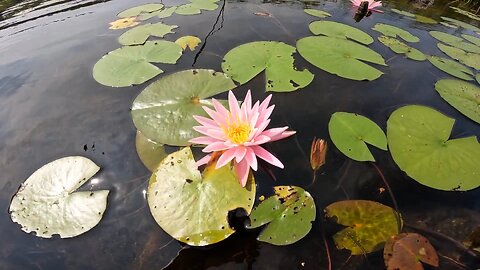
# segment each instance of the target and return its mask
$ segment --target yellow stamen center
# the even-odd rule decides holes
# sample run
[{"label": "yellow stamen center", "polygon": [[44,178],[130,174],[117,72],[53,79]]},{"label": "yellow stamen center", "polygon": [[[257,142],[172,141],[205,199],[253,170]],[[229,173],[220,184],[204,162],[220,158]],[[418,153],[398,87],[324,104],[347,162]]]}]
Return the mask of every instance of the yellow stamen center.
[{"label": "yellow stamen center", "polygon": [[250,134],[251,129],[249,124],[245,123],[234,123],[229,125],[229,126],[225,128],[225,133],[228,139],[232,142],[236,144],[241,144],[245,143],[248,139]]}]

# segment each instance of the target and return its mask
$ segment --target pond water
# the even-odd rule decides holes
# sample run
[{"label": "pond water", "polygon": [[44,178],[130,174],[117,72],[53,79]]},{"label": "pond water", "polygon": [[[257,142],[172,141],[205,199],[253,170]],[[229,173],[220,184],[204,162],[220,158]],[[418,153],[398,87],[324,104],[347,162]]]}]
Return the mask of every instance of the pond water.
[{"label": "pond water", "polygon": [[[480,136],[480,126],[453,108],[435,92],[434,85],[437,79],[450,77],[426,61],[420,62],[408,60],[378,42],[369,46],[384,57],[389,67],[380,68],[386,74],[371,82],[346,80],[312,66],[297,54],[295,64],[299,69],[308,68],[316,77],[306,88],[290,93],[274,93],[272,101],[276,105],[271,126],[287,125],[298,133],[295,137],[272,144],[269,149],[286,165],[284,170],[274,169],[276,183],[264,172],[255,173],[259,195],[268,193],[272,185],[295,185],[306,188],[314,197],[317,207],[317,219],[310,233],[297,243],[287,246],[276,246],[256,241],[257,231],[241,231],[221,243],[206,247],[187,247],[174,240],[159,227],[151,216],[145,197],[148,180],[151,174],[140,161],[135,148],[135,131],[130,110],[133,100],[149,83],[123,88],[114,88],[101,85],[92,78],[92,66],[106,53],[119,47],[116,39],[123,31],[108,30],[108,23],[116,19],[116,14],[130,7],[152,1],[140,0],[13,1],[1,0],[0,5],[0,130],[0,201],[1,269],[285,269],[327,269],[327,259],[319,223],[324,207],[333,202],[346,199],[366,199],[392,205],[388,192],[381,192],[384,184],[372,163],[352,161],[330,144],[327,161],[314,185],[309,187],[312,177],[309,161],[310,144],[313,138],[329,138],[328,122],[332,113],[339,111],[355,112],[368,117],[385,130],[387,117],[396,109],[406,104],[419,104],[432,107],[457,120],[451,137]],[[378,22],[400,26],[421,39],[415,47],[427,54],[442,55],[436,46],[437,41],[427,33],[431,30],[446,31],[455,35],[473,31],[449,29],[439,24],[432,25],[415,22],[390,11],[390,7],[406,10],[439,20],[441,15],[455,18],[480,26],[478,22],[472,21],[448,8],[448,1],[437,1],[423,9],[407,1],[384,1],[384,14],[375,13],[356,24],[353,19],[355,11],[347,1],[234,1],[219,2],[220,8],[193,16],[174,15],[162,21],[178,25],[175,33],[164,38],[173,41],[184,35],[196,35],[202,40],[201,50],[186,51],[176,65],[159,65],[167,74],[191,68],[207,68],[221,71],[222,56],[236,46],[252,41],[272,40],[294,45],[297,39],[311,35],[307,24],[317,19],[304,13],[303,8],[311,7],[324,10],[332,14],[331,20],[355,26],[376,38],[380,34],[370,29]],[[38,168],[56,158],[79,155],[90,158],[103,169],[81,189],[109,189],[108,207],[103,218],[91,231],[73,239],[42,239],[21,231],[19,225],[11,221],[8,212],[10,201],[22,182]],[[408,230],[416,228],[430,240],[442,256],[439,269],[474,269],[479,266],[473,257],[443,236],[463,242],[480,223],[480,192],[478,188],[468,192],[445,192],[425,187],[408,177],[397,166],[388,152],[370,148],[394,193]],[[348,251],[336,249],[330,241],[334,269],[384,269],[382,252],[350,258]],[[253,100],[266,98],[263,74],[236,89],[237,96],[243,97],[248,89],[252,89]],[[328,224],[326,234],[331,235],[339,228]],[[466,268],[460,268],[452,260],[463,262]],[[161,1],[167,5],[176,5],[176,1]],[[256,16],[259,11],[271,16]]]}]

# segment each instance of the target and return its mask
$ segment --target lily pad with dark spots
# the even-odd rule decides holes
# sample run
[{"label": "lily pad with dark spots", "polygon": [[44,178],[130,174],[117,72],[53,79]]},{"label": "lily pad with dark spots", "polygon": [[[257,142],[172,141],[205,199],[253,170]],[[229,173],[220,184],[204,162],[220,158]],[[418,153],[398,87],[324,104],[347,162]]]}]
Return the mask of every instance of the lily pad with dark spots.
[{"label": "lily pad with dark spots", "polygon": [[380,36],[378,39],[381,43],[388,47],[393,51],[396,53],[403,54],[408,58],[413,60],[422,61],[426,60],[426,56],[420,51],[394,38],[384,36]]},{"label": "lily pad with dark spots", "polygon": [[428,56],[427,58],[429,61],[431,63],[436,67],[441,70],[455,77],[466,80],[473,80],[472,75],[473,77],[473,73],[470,69],[459,63],[450,59],[434,56]]},{"label": "lily pad with dark spots", "polygon": [[480,124],[480,87],[470,83],[463,81],[457,80],[445,79],[438,81],[435,85],[435,89],[441,96],[444,99],[463,114],[471,119],[476,122]]},{"label": "lily pad with dark spots", "polygon": [[135,27],[127,31],[121,35],[118,39],[119,43],[123,45],[137,45],[144,44],[150,36],[153,36],[163,38],[166,34],[174,33],[172,30],[178,27],[177,25],[168,25],[161,23],[150,24],[150,23]]},{"label": "lily pad with dark spots", "polygon": [[387,266],[387,270],[424,270],[422,262],[431,266],[438,267],[439,263],[439,259],[435,249],[426,238],[421,235],[414,233],[402,233],[392,237],[386,242],[384,249],[384,255],[385,265]]},{"label": "lily pad with dark spots", "polygon": [[395,26],[390,25],[381,23],[377,23],[372,29],[383,34],[385,36],[391,37],[395,38],[398,37],[408,42],[419,42],[420,39],[407,31],[402,29]]}]

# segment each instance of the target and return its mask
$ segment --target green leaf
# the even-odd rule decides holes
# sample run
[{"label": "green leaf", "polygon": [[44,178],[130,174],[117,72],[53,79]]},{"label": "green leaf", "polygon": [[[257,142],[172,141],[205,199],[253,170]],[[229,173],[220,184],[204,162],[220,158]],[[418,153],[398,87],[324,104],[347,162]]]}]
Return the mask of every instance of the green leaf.
[{"label": "green leaf", "polygon": [[333,237],[338,249],[346,249],[350,250],[352,255],[360,255],[381,249],[386,241],[391,237],[399,233],[399,228],[398,224],[400,217],[392,208],[373,201],[361,200],[347,200],[333,203],[326,207],[325,210],[327,217],[336,218],[336,222],[341,225],[347,226],[346,228],[336,233]]},{"label": "green leaf", "polygon": [[385,62],[381,55],[372,50],[367,47],[352,41],[330,37],[322,36],[312,36],[301,39],[297,41],[297,48],[302,57],[312,64],[321,69],[344,78],[355,80],[374,80],[381,76],[382,72],[362,62],[364,61],[386,66]]},{"label": "green leaf", "polygon": [[168,7],[154,12],[148,13],[144,13],[139,16],[139,19],[143,21],[143,20],[147,20],[156,16],[156,17],[160,18],[160,19],[169,17],[174,13],[177,8],[176,6],[171,6],[173,7]]},{"label": "green leaf", "polygon": [[415,15],[415,21],[422,23],[429,24],[436,24],[439,23],[435,20],[431,18],[420,15]]},{"label": "green leaf", "polygon": [[412,13],[406,11],[400,10],[393,8],[390,10],[398,14],[409,17],[414,18],[416,15]]},{"label": "green leaf", "polygon": [[475,76],[476,81],[480,84],[480,73]]},{"label": "green leaf", "polygon": [[177,240],[193,246],[204,246],[222,241],[235,232],[228,224],[228,213],[238,208],[244,208],[248,214],[251,210],[255,196],[255,182],[251,173],[245,189],[240,185],[233,168],[230,164],[217,169],[212,165],[207,167],[202,174],[198,170],[190,148],[186,147],[179,151],[168,155],[161,163],[150,179],[147,194],[147,199],[150,210],[155,220],[163,230]]},{"label": "green leaf", "polygon": [[474,74],[473,73],[470,69],[466,67],[461,64],[449,59],[435,56],[428,56],[427,58],[429,61],[431,63],[436,67],[441,70],[451,75],[461,79],[468,80],[472,80],[474,79],[470,76]]},{"label": "green leaf", "polygon": [[480,124],[480,88],[473,84],[458,80],[445,79],[436,82],[435,88],[440,95],[444,99],[463,114],[471,119],[476,122]]},{"label": "green leaf", "polygon": [[437,31],[429,31],[430,35],[436,39],[449,45],[466,51],[476,53],[480,53],[480,47],[479,47],[474,44],[466,42],[464,42],[462,38],[446,33]]},{"label": "green leaf", "polygon": [[474,26],[458,20],[447,17],[440,17],[444,20],[450,23],[451,24],[470,30],[477,32],[480,32],[480,28]]},{"label": "green leaf", "polygon": [[377,23],[372,29],[383,34],[383,35],[394,38],[399,37],[408,42],[419,42],[419,38],[413,35],[407,31],[394,26],[389,25],[380,23]]},{"label": "green leaf", "polygon": [[281,42],[269,41],[260,41],[243,44],[229,51],[224,57],[222,65],[222,70],[234,80],[242,84],[244,84],[252,79],[265,69],[266,91],[283,92],[290,92],[306,86],[313,80],[313,74],[306,70],[298,71],[293,65],[294,61],[293,54],[296,50],[294,47]]},{"label": "green leaf", "polygon": [[447,27],[455,29],[458,29],[458,26],[454,25],[444,22],[441,22],[439,23]]},{"label": "green leaf", "polygon": [[450,6],[450,8],[454,9],[457,13],[464,15],[470,18],[475,20],[480,21],[480,16],[477,15],[477,14],[467,11],[461,9],[457,7]]},{"label": "green leaf", "polygon": [[376,161],[367,146],[366,143],[370,144],[383,150],[387,150],[387,140],[383,131],[379,126],[369,119],[363,116],[357,114],[344,112],[337,112],[332,115],[328,125],[329,133],[332,141],[339,150],[349,158],[359,161]]},{"label": "green leaf", "polygon": [[160,22],[159,23],[151,24],[149,23],[144,25],[138,26],[127,31],[121,35],[118,39],[119,43],[123,45],[135,45],[144,44],[150,36],[153,36],[163,38],[166,34],[173,33],[172,29],[177,28],[177,25],[167,25]]},{"label": "green leaf", "polygon": [[206,0],[188,0],[192,3],[179,6],[174,12],[180,15],[191,15],[200,14],[202,9],[203,10],[207,10],[212,11],[218,8],[218,4],[215,3],[218,1]]},{"label": "green leaf", "polygon": [[304,9],[304,12],[310,15],[315,16],[321,18],[331,17],[330,16],[332,15],[329,13],[321,10],[313,9]]},{"label": "green leaf", "polygon": [[134,7],[131,8],[121,12],[117,16],[121,18],[136,16],[140,15],[142,13],[150,13],[161,9],[165,6],[162,4],[157,3],[153,3],[151,4],[147,4]]},{"label": "green leaf", "polygon": [[450,191],[464,191],[473,189],[480,186],[480,167],[477,160],[480,156],[480,145],[475,136],[456,139],[449,139],[455,120],[431,108],[417,105],[408,105],[400,108],[393,112],[387,122],[387,135],[390,151],[395,162],[409,176],[422,184],[435,189]]},{"label": "green leaf", "polygon": [[384,36],[380,36],[378,39],[381,43],[388,47],[393,51],[400,54],[405,54],[407,58],[414,60],[421,61],[422,61],[426,60],[426,56],[420,51],[414,48],[409,46],[402,42],[394,38]]},{"label": "green leaf", "polygon": [[480,70],[480,54],[470,53],[464,51],[460,49],[442,44],[443,43],[438,43],[437,46],[439,49],[450,57],[456,60],[467,66],[471,67],[477,70]]},{"label": "green leaf", "polygon": [[163,145],[151,140],[146,137],[139,131],[137,131],[136,136],[135,142],[136,146],[136,150],[139,157],[143,164],[147,167],[149,171],[153,172],[157,168],[160,163],[167,155],[167,154]]},{"label": "green leaf", "polygon": [[185,146],[189,144],[189,140],[200,135],[192,128],[198,124],[193,118],[193,114],[208,117],[202,106],[213,107],[212,101],[205,99],[234,88],[235,84],[232,80],[222,73],[204,69],[185,70],[163,77],[150,85],[140,93],[133,103],[132,110],[133,121],[136,127],[148,138],[162,144]]},{"label": "green leaf", "polygon": [[163,72],[163,71],[149,62],[159,63],[175,64],[182,54],[182,48],[173,42],[165,41],[147,41],[144,45],[136,46],[126,46],[110,52],[101,58],[95,65],[93,69],[93,76],[96,81],[107,86],[122,87],[140,84],[150,79]]},{"label": "green leaf", "polygon": [[101,169],[93,162],[85,157],[77,156],[71,156],[58,159],[43,166],[33,173],[22,185],[11,201],[9,210],[12,221],[21,225],[23,231],[27,233],[34,232],[37,237],[50,238],[56,233],[62,238],[75,237],[88,231],[99,223],[106,208],[109,190],[83,191],[75,191]]},{"label": "green leaf", "polygon": [[316,215],[316,209],[314,201],[311,195],[306,191],[299,187],[291,186],[274,186],[275,194],[262,202],[254,209],[250,215],[250,224],[246,228],[256,228],[267,224],[260,234],[257,239],[260,241],[276,245],[286,245],[294,243],[306,236],[312,227],[312,223],[315,219]]},{"label": "green leaf", "polygon": [[470,35],[464,34],[460,35],[465,39],[474,44],[477,46],[480,46],[480,38],[475,37]]},{"label": "green leaf", "polygon": [[323,35],[331,37],[341,38],[345,39],[349,38],[350,39],[366,45],[373,43],[373,38],[369,35],[362,31],[358,29],[348,25],[336,22],[330,21],[317,21],[310,23],[309,28],[312,33],[316,35]]}]

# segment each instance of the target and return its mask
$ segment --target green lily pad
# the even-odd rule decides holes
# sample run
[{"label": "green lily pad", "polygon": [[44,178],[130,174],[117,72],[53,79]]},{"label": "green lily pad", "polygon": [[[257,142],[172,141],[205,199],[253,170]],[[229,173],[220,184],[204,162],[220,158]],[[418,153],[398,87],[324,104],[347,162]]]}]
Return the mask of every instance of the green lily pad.
[{"label": "green lily pad", "polygon": [[321,18],[331,17],[330,16],[332,15],[329,13],[321,10],[313,9],[304,9],[304,12],[310,15],[315,16]]},{"label": "green lily pad", "polygon": [[480,73],[475,76],[476,81],[480,84]]},{"label": "green lily pad", "polygon": [[313,36],[303,38],[297,41],[297,50],[308,62],[323,70],[341,77],[354,80],[374,80],[384,74],[380,71],[361,61],[364,61],[381,65],[386,66],[383,57],[379,54],[365,46],[352,41],[324,36]]},{"label": "green lily pad", "polygon": [[376,31],[381,33],[386,36],[395,38],[398,37],[408,42],[419,42],[420,39],[407,31],[397,27],[390,25],[379,23],[377,23],[372,29]]},{"label": "green lily pad", "polygon": [[157,11],[163,8],[165,6],[162,4],[157,3],[153,3],[151,4],[147,4],[134,7],[128,9],[118,14],[117,16],[121,18],[131,17],[140,15],[142,13],[149,13]]},{"label": "green lily pad", "polygon": [[359,161],[376,161],[367,146],[366,143],[370,144],[383,150],[387,150],[387,140],[383,131],[379,126],[369,119],[363,116],[357,114],[344,112],[336,112],[331,117],[328,126],[329,133],[332,141],[339,150],[349,158]]},{"label": "green lily pad", "polygon": [[228,224],[228,213],[238,208],[243,208],[250,214],[255,197],[255,183],[252,173],[244,189],[239,183],[233,167],[229,164],[217,169],[212,165],[208,166],[202,173],[198,170],[190,148],[186,147],[179,151],[168,155],[161,163],[150,179],[147,194],[147,199],[150,210],[155,220],[163,230],[177,240],[193,246],[204,246],[222,241],[235,232]]},{"label": "green lily pad", "polygon": [[140,93],[133,103],[132,110],[133,121],[138,130],[143,133],[146,137],[156,142],[163,144],[182,146],[189,145],[189,140],[200,135],[192,127],[199,124],[194,120],[193,115],[203,116],[208,117],[202,106],[213,107],[212,101],[205,99],[218,94],[232,89],[236,86],[231,79],[222,73],[204,69],[197,70],[188,70],[182,71],[163,77],[150,85]]},{"label": "green lily pad", "polygon": [[454,10],[458,13],[466,16],[470,18],[475,20],[480,21],[480,16],[477,15],[477,14],[464,10],[461,9],[457,7],[450,6],[450,8]]},{"label": "green lily pad", "polygon": [[345,39],[349,38],[350,39],[366,45],[370,45],[374,41],[372,37],[366,33],[358,29],[348,25],[336,22],[330,21],[317,21],[310,23],[309,28],[312,33],[316,35],[323,35],[331,37],[341,38]]},{"label": "green lily pad", "polygon": [[448,46],[438,42],[437,46],[439,49],[450,57],[460,62],[465,65],[473,68],[477,70],[480,70],[480,54],[470,53],[464,51],[455,47]]},{"label": "green lily pad", "polygon": [[283,92],[290,92],[306,86],[313,80],[314,75],[307,70],[298,71],[293,65],[294,61],[293,54],[296,50],[294,47],[281,42],[269,41],[260,41],[243,44],[229,51],[224,57],[222,65],[222,70],[234,80],[242,84],[246,83],[265,70],[266,86],[266,91]]},{"label": "green lily pad", "polygon": [[459,63],[456,62],[450,59],[438,57],[436,56],[428,56],[427,58],[429,61],[431,63],[436,67],[441,70],[455,77],[466,80],[473,80],[472,76],[473,72],[468,68]]},{"label": "green lily pad", "polygon": [[466,51],[476,53],[480,53],[480,47],[479,47],[474,44],[466,42],[461,38],[447,33],[436,31],[429,31],[430,35],[436,39],[449,45]]},{"label": "green lily pad", "polygon": [[135,141],[137,154],[144,165],[152,172],[157,168],[160,163],[167,155],[164,145],[158,143],[145,137],[140,131],[137,131]]},{"label": "green lily pad", "polygon": [[161,23],[150,24],[150,23],[138,26],[127,31],[121,35],[118,39],[119,43],[123,45],[135,45],[144,44],[150,36],[153,36],[163,38],[167,34],[175,32],[171,31],[179,26],[175,25],[168,25]]},{"label": "green lily pad", "polygon": [[462,28],[478,32],[480,32],[480,28],[477,27],[466,23],[452,18],[446,17],[440,17],[444,20],[450,23],[451,24],[455,25]]},{"label": "green lily pad", "polygon": [[218,1],[206,0],[188,0],[192,3],[179,6],[177,8],[174,12],[180,15],[191,15],[200,14],[202,10],[207,10],[212,11],[218,8],[218,4],[215,3]]},{"label": "green lily pad", "polygon": [[88,231],[97,225],[102,217],[107,205],[108,190],[82,191],[75,191],[101,169],[93,162],[85,157],[71,156],[58,159],[43,166],[33,173],[22,185],[11,201],[9,211],[12,221],[21,225],[23,231],[27,233],[34,232],[37,237],[50,238],[57,233],[62,238],[75,237]]},{"label": "green lily pad", "polygon": [[465,34],[460,35],[465,39],[474,44],[477,46],[480,46],[480,38]]},{"label": "green lily pad", "polygon": [[393,8],[390,10],[398,14],[409,17],[414,18],[416,15],[412,13],[406,11],[400,10]]},{"label": "green lily pad", "polygon": [[436,24],[439,23],[435,20],[431,18],[420,15],[415,15],[415,21],[422,23],[429,24]]},{"label": "green lily pad", "polygon": [[143,21],[155,17],[155,16],[161,19],[164,18],[170,17],[173,14],[177,8],[176,6],[171,6],[173,7],[168,7],[154,12],[148,13],[144,13],[139,16],[139,19]]},{"label": "green lily pad", "polygon": [[441,22],[439,23],[447,27],[455,29],[458,29],[458,26],[457,25],[453,25],[445,22]]},{"label": "green lily pad", "polygon": [[144,45],[136,46],[126,46],[110,52],[104,56],[97,62],[93,68],[93,76],[96,81],[107,86],[122,87],[140,84],[164,72],[160,69],[149,62],[160,63],[175,64],[182,54],[182,47],[173,42],[165,41],[159,41],[147,41]]},{"label": "green lily pad", "polygon": [[373,201],[361,200],[347,200],[333,203],[326,207],[325,210],[327,217],[336,218],[336,222],[347,227],[334,235],[333,238],[338,249],[346,249],[350,250],[352,255],[360,255],[381,249],[386,241],[391,237],[399,233],[398,220],[400,216],[390,207]]},{"label": "green lily pad", "polygon": [[445,79],[439,81],[435,84],[435,88],[440,95],[444,99],[463,114],[479,124],[480,122],[480,88],[473,84],[458,80]]},{"label": "green lily pad", "polygon": [[291,186],[274,186],[275,194],[262,202],[253,210],[249,217],[250,223],[246,228],[256,228],[267,224],[260,234],[257,239],[260,241],[276,245],[286,245],[294,243],[306,236],[312,227],[312,223],[315,219],[316,215],[316,209],[314,201],[311,195],[306,191],[299,187]]},{"label": "green lily pad", "polygon": [[453,191],[464,191],[473,189],[480,186],[480,167],[477,160],[480,156],[480,145],[474,136],[456,139],[449,139],[455,120],[431,108],[417,105],[408,105],[400,108],[393,112],[387,122],[387,135],[390,151],[396,164],[412,178],[423,185],[440,190]]},{"label": "green lily pad", "polygon": [[394,38],[384,36],[380,36],[378,39],[381,43],[388,47],[393,51],[400,54],[405,54],[407,58],[414,60],[421,61],[422,61],[426,60],[426,56],[420,51]]}]

